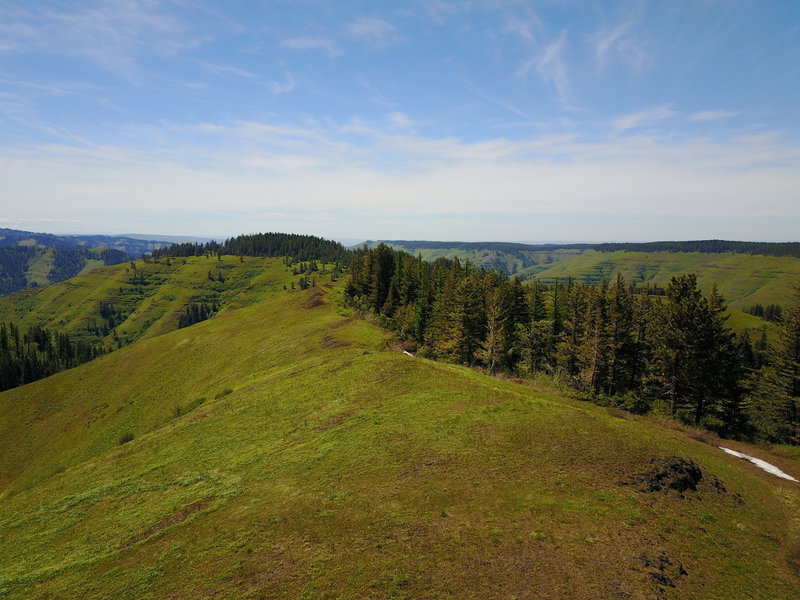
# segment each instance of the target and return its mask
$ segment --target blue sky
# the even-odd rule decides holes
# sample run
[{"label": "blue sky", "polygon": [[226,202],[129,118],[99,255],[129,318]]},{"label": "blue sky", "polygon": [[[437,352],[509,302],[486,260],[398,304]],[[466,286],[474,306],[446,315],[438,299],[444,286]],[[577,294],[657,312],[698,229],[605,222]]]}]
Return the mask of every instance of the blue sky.
[{"label": "blue sky", "polygon": [[800,232],[800,2],[793,0],[592,1],[588,0],[374,2],[141,0],[38,2],[0,1],[0,226],[58,232],[131,232],[225,236],[270,229],[351,238],[547,241],[727,238],[770,240],[798,239]]}]

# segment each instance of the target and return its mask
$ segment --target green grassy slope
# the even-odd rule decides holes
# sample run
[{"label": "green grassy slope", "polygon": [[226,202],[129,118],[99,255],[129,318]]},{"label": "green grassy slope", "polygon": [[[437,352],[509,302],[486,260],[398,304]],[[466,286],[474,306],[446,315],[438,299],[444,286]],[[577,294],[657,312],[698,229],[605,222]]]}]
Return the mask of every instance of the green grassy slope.
[{"label": "green grassy slope", "polygon": [[[0,594],[13,598],[614,598],[794,598],[800,583],[800,490],[671,427],[623,415],[457,367],[406,356],[392,350],[385,334],[370,324],[340,314],[330,300],[339,291],[329,288],[267,294],[191,327],[144,339],[80,367],[0,395]],[[693,459],[728,488],[719,494],[706,483],[683,499],[675,493],[644,493],[616,483],[648,467],[647,458],[676,454]],[[798,459],[744,448],[798,475]],[[278,263],[261,275],[275,286],[287,276]],[[134,440],[117,444],[129,432]]]},{"label": "green grassy slope", "polygon": [[[0,321],[12,321],[24,327],[38,325],[66,332],[93,342],[101,341],[114,346],[116,337],[127,343],[140,338],[156,336],[176,329],[179,315],[191,301],[215,297],[225,306],[242,306],[270,296],[298,279],[282,266],[276,268],[281,260],[250,257],[223,256],[221,261],[216,258],[196,257],[177,259],[172,263],[135,261],[135,271],[129,263],[86,271],[78,277],[42,288],[22,290],[0,300]],[[87,330],[90,325],[101,321],[99,310],[101,302],[110,302],[124,310],[126,318],[113,332],[99,340]],[[144,274],[144,284],[134,283],[134,273]],[[316,275],[317,282],[328,281],[330,276]],[[226,281],[218,282],[220,272]],[[214,282],[208,278],[209,271],[215,278]]]},{"label": "green grassy slope", "polygon": [[792,296],[791,286],[800,282],[800,259],[792,257],[776,257],[739,254],[679,253],[661,252],[649,253],[618,251],[605,253],[594,251],[588,251],[555,264],[535,277],[545,282],[571,277],[576,280],[588,283],[598,282],[602,276],[611,281],[619,271],[629,281],[643,282],[648,281],[665,286],[673,275],[692,272],[697,274],[700,287],[707,290],[714,282],[731,305],[738,308],[754,304],[787,304]]},{"label": "green grassy slope", "polygon": [[601,252],[593,250],[559,249],[544,251],[517,250],[513,252],[485,249],[466,249],[458,247],[426,248],[418,249],[395,244],[393,248],[405,250],[430,262],[440,257],[455,258],[529,278],[534,278],[547,283],[570,278],[585,283],[597,283],[603,278],[610,281],[620,272],[628,281],[640,283],[649,282],[665,286],[673,275],[692,272],[697,274],[700,286],[707,290],[716,282],[723,295],[735,309],[755,304],[786,304],[792,297],[791,286],[800,283],[800,259],[793,257],[781,257],[728,253],[671,252],[631,252],[627,251]]},{"label": "green grassy slope", "polygon": [[28,268],[25,275],[28,282],[41,286],[47,285],[51,283],[48,277],[54,265],[53,253],[52,249],[45,249],[33,258],[28,265]]}]

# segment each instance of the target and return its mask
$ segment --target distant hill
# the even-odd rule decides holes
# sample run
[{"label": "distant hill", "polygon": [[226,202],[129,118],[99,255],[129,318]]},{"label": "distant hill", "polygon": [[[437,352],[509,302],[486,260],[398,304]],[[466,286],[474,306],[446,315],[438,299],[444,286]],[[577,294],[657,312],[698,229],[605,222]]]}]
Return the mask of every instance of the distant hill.
[{"label": "distant hill", "polygon": [[[529,386],[397,352],[388,333],[336,305],[342,280],[303,291],[290,289],[297,278],[280,258],[197,257],[137,265],[152,291],[129,317],[131,330],[148,332],[129,345],[79,367],[0,394],[0,594],[5,598],[442,598],[588,599],[593,598],[795,598],[799,584],[800,524],[797,520],[800,489],[716,448],[696,432],[567,398],[545,385]],[[1,310],[80,326],[85,314],[113,295],[118,304],[142,281],[127,264],[96,270],[73,281],[0,299]],[[177,330],[174,323],[192,296],[212,292],[208,271],[225,273],[229,303],[209,320]],[[796,476],[800,469],[789,448],[771,450],[727,442]]]},{"label": "distant hill", "polygon": [[[712,240],[680,242],[573,244],[546,244],[536,245],[515,243],[412,241],[393,240],[383,242],[431,261],[441,257],[455,258],[497,270],[524,280],[535,279],[545,283],[570,279],[584,283],[597,283],[603,278],[610,281],[620,272],[630,282],[666,285],[672,276],[682,273],[696,273],[701,287],[708,290],[714,282],[732,307],[741,309],[756,304],[785,304],[791,296],[791,288],[800,281],[800,243],[767,243]],[[366,245],[373,247],[381,242],[371,241]]]},{"label": "distant hill", "polygon": [[[43,327],[67,333],[75,339],[88,343],[115,347],[176,330],[182,315],[193,305],[224,309],[230,306],[243,306],[274,293],[283,286],[299,288],[300,275],[293,275],[291,267],[278,266],[278,259],[232,256],[212,257],[204,256],[142,261],[91,270],[72,279],[44,287],[21,290],[0,300],[0,322],[13,322],[22,328]],[[310,276],[316,281],[329,280],[331,274],[323,269]],[[269,280],[265,280],[265,271],[270,273]]]},{"label": "distant hill", "polygon": [[[800,257],[800,242],[752,242],[721,240],[673,241],[600,243],[531,244],[504,242],[461,242],[381,240],[385,243],[410,249],[428,250],[446,248],[465,251],[474,251],[485,250],[512,254],[518,252],[535,252],[561,250],[595,250],[601,252],[627,251],[632,252],[681,252],[724,253],[731,252],[771,256],[789,256]],[[381,242],[368,241],[364,243],[371,246]]]},{"label": "distant hill", "polygon": [[137,239],[121,236],[89,235],[58,235],[0,228],[0,296],[30,286],[39,286],[64,280],[97,267],[118,264],[171,244],[170,240]]},{"label": "distant hill", "polygon": [[119,250],[135,258],[139,257],[145,253],[171,244],[173,240],[161,239],[142,239],[138,236],[133,237],[100,235],[59,235],[0,228],[0,246],[41,247],[63,249],[88,249],[95,248]]}]

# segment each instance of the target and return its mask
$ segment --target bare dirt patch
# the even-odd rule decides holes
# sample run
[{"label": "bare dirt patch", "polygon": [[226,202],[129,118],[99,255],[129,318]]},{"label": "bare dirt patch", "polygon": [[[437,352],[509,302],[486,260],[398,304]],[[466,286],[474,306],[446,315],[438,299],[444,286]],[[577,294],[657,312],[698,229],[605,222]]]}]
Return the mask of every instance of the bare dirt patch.
[{"label": "bare dirt patch", "polygon": [[337,427],[343,423],[346,419],[352,415],[352,412],[345,412],[334,416],[328,419],[315,428],[319,431],[326,431]]},{"label": "bare dirt patch", "polygon": [[322,339],[321,346],[326,349],[334,349],[349,346],[351,343],[339,340],[328,334],[326,334]]},{"label": "bare dirt patch", "polygon": [[173,525],[179,524],[192,515],[200,511],[210,503],[210,499],[206,499],[191,504],[177,511],[141,533],[131,538],[122,545],[123,548],[127,548]]},{"label": "bare dirt patch", "polygon": [[303,308],[310,309],[315,308],[321,306],[325,304],[324,296],[324,292],[320,289],[315,289],[308,299],[303,303]]},{"label": "bare dirt patch", "polygon": [[[670,456],[659,458],[651,458],[648,462],[650,466],[646,471],[635,474],[616,483],[625,486],[630,485],[636,487],[639,491],[648,493],[666,491],[675,491],[683,498],[688,491],[697,492],[699,484],[704,478],[704,473],[698,464],[693,460],[678,456]],[[705,482],[710,490],[719,493],[727,493],[726,487],[715,476],[706,474]]]},{"label": "bare dirt patch", "polygon": [[638,558],[639,562],[645,567],[652,582],[660,586],[675,588],[678,581],[688,574],[680,561],[670,558],[664,551],[652,553],[643,553]]}]

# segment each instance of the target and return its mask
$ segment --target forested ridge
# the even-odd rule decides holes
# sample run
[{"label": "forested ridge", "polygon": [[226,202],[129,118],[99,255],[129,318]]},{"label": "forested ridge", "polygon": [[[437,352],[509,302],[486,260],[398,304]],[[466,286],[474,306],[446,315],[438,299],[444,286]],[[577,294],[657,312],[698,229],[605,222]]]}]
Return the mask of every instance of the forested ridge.
[{"label": "forested ridge", "polygon": [[169,242],[158,240],[146,240],[121,236],[95,235],[60,235],[3,228],[0,228],[0,246],[7,247],[19,246],[55,248],[64,250],[102,248],[118,250],[136,258],[158,247],[169,244]]},{"label": "forested ridge", "polygon": [[410,250],[450,248],[461,250],[486,250],[513,253],[522,251],[591,250],[602,252],[626,251],[633,252],[663,252],[736,253],[770,256],[785,256],[800,257],[800,242],[754,242],[719,240],[674,241],[593,243],[533,244],[502,242],[462,242],[428,241],[386,240],[385,243],[406,248]]},{"label": "forested ridge", "polygon": [[37,253],[36,249],[28,247],[3,247],[0,247],[0,295],[4,295],[23,288],[27,285],[26,272],[30,260]]},{"label": "forested ridge", "polygon": [[84,268],[89,260],[102,260],[103,264],[107,266],[119,264],[130,260],[131,256],[121,250],[110,248],[45,248],[30,246],[0,246],[0,295],[8,294],[28,286],[37,284],[28,280],[28,272],[33,262],[49,252],[52,256],[52,266],[46,273],[46,282],[55,283],[66,280],[79,274]]},{"label": "forested ridge", "polygon": [[725,301],[715,288],[705,295],[698,290],[695,275],[674,276],[662,295],[653,294],[650,287],[630,285],[620,276],[613,282],[593,286],[567,281],[548,286],[536,282],[527,287],[494,271],[480,270],[456,260],[442,259],[430,263],[384,245],[356,253],[350,263],[351,278],[345,293],[354,306],[376,314],[405,341],[414,346],[420,355],[520,375],[544,372],[565,380],[585,398],[638,413],[660,413],[725,434],[800,444],[800,298],[782,312],[780,341],[770,348],[763,338],[754,343],[747,334],[737,336],[726,326]]},{"label": "forested ridge", "polygon": [[206,243],[182,243],[153,251],[152,258],[199,256],[206,254],[223,254],[245,256],[281,257],[290,257],[295,261],[319,260],[328,263],[346,263],[351,252],[339,243],[310,235],[290,234],[269,232],[265,233],[242,235],[228,239],[222,243],[214,241]]}]

